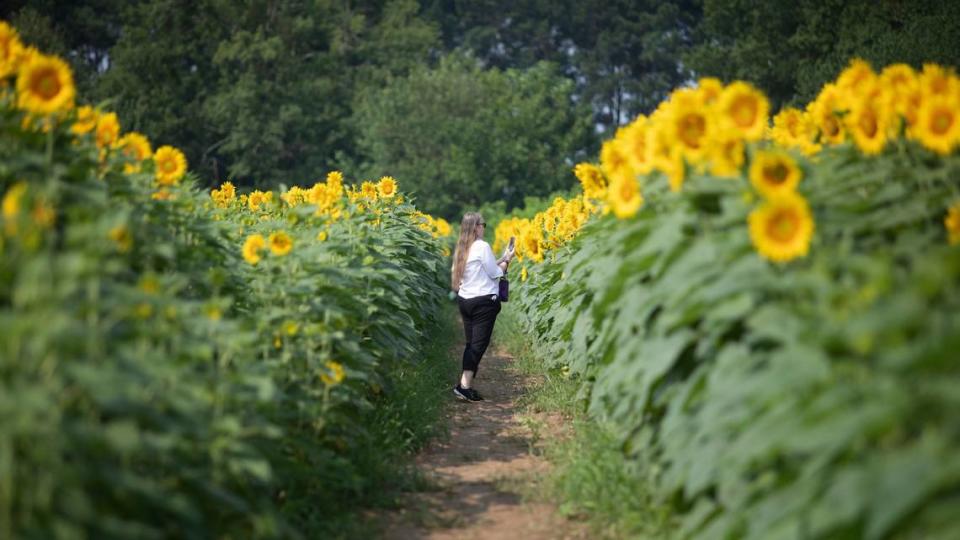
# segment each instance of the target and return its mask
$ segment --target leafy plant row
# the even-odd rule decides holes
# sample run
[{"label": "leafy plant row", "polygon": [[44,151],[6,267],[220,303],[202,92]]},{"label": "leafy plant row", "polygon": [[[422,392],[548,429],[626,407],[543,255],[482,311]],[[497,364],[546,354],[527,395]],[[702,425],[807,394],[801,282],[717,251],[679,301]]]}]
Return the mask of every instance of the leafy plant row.
[{"label": "leafy plant row", "polygon": [[[498,228],[498,239],[513,234],[561,240],[526,253],[529,275],[515,295],[527,329],[549,364],[581,380],[580,393],[592,415],[618,426],[621,450],[645,472],[650,490],[677,515],[679,536],[698,538],[952,538],[960,534],[960,422],[955,414],[960,373],[960,254],[958,250],[960,161],[954,152],[960,139],[960,87],[953,72],[930,65],[921,74],[898,67],[906,82],[897,87],[857,61],[806,110],[781,113],[772,128],[758,93],[740,84],[679,90],[651,119],[638,119],[640,133],[621,134],[606,145],[599,169],[587,163],[578,170],[585,192],[578,207],[599,206],[592,214],[570,217],[570,201],[558,201],[553,212]],[[753,102],[757,119],[722,105]],[[651,141],[666,153],[630,154],[643,149]],[[795,116],[797,130],[786,126],[783,114]],[[738,119],[751,119],[744,131],[736,127]]]},{"label": "leafy plant row", "polygon": [[416,359],[445,294],[442,233],[450,234],[446,223],[418,213],[400,194],[392,177],[351,187],[336,172],[309,188],[240,194],[228,183],[208,195],[198,190],[181,152],[168,145],[154,151],[144,134],[122,133],[117,115],[89,106],[75,108],[72,76],[63,61],[20,46],[14,30],[0,21],[0,528],[1,538],[132,538],[289,537],[315,528],[374,481],[355,458],[360,448],[374,444],[362,419],[391,389],[391,373]]}]

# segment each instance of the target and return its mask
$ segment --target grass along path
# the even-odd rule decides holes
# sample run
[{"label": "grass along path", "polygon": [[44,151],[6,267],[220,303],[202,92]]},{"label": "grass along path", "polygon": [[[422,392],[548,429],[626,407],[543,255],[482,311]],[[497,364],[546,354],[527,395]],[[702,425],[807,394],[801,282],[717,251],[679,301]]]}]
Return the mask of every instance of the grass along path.
[{"label": "grass along path", "polygon": [[449,437],[431,442],[417,457],[416,464],[430,490],[413,493],[406,497],[400,509],[384,515],[384,538],[396,540],[419,539],[494,539],[521,538],[525,540],[589,538],[585,527],[561,517],[553,504],[543,502],[539,494],[539,481],[547,475],[550,465],[541,455],[539,447],[543,433],[559,433],[563,431],[559,416],[544,416],[532,421],[519,402],[528,385],[528,379],[515,369],[512,357],[501,349],[491,349],[482,362],[477,387],[487,400],[481,402],[469,403],[456,400],[451,393],[446,413]]}]

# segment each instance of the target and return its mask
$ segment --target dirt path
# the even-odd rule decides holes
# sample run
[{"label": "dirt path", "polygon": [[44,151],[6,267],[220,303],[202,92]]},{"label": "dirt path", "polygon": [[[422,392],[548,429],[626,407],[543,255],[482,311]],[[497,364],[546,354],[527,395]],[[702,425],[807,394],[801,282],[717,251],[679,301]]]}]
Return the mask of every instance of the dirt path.
[{"label": "dirt path", "polygon": [[534,435],[518,416],[517,400],[523,393],[523,380],[510,366],[512,359],[501,350],[489,350],[483,360],[475,386],[487,400],[480,402],[463,402],[455,399],[451,392],[448,413],[450,438],[433,442],[416,458],[417,466],[436,490],[411,494],[404,508],[386,517],[385,538],[393,540],[424,539],[513,539],[534,540],[587,538],[585,528],[560,516],[551,504],[523,501],[520,494],[535,490],[537,480],[549,469],[549,464],[537,454]]}]

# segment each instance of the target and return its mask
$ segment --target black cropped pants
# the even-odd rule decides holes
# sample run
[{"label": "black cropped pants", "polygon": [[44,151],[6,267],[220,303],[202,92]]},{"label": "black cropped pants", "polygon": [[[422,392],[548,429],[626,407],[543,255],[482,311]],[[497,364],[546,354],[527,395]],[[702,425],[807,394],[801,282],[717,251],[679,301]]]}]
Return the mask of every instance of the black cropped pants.
[{"label": "black cropped pants", "polygon": [[496,318],[501,310],[501,303],[497,295],[488,295],[467,299],[458,296],[459,309],[464,326],[465,338],[465,347],[462,362],[462,370],[477,373],[480,360],[490,342]]}]

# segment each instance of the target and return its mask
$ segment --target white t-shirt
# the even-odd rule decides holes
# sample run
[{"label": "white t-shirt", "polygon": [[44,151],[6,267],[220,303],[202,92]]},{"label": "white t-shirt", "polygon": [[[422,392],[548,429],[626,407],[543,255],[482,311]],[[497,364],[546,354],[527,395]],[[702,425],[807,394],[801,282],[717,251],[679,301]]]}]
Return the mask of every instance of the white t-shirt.
[{"label": "white t-shirt", "polygon": [[487,242],[478,238],[470,247],[468,253],[463,275],[458,293],[461,298],[468,299],[486,295],[497,295],[499,290],[498,280],[503,274],[502,269],[498,266],[491,247]]}]

